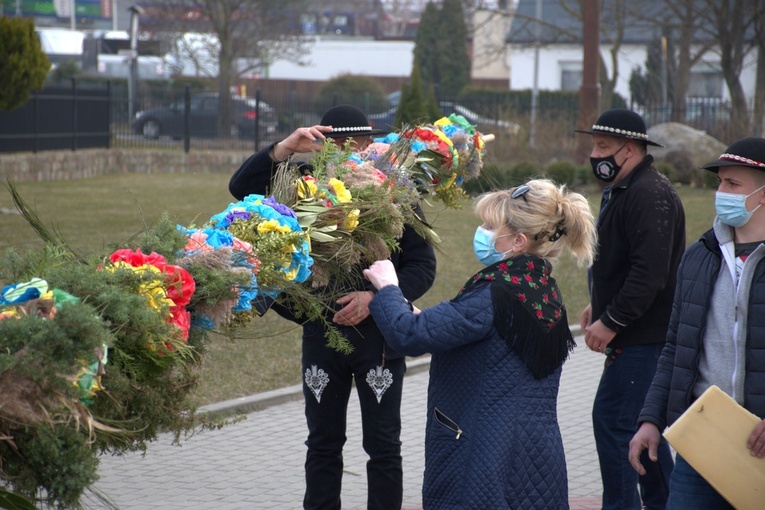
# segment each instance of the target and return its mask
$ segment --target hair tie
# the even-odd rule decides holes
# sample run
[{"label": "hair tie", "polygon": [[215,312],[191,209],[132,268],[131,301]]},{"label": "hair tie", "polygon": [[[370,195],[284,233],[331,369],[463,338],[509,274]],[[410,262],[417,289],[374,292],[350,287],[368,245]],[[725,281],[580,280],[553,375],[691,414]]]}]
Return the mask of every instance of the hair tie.
[{"label": "hair tie", "polygon": [[567,230],[566,228],[561,226],[561,224],[558,224],[554,233],[549,237],[549,242],[553,242],[557,241],[560,237],[567,234]]}]

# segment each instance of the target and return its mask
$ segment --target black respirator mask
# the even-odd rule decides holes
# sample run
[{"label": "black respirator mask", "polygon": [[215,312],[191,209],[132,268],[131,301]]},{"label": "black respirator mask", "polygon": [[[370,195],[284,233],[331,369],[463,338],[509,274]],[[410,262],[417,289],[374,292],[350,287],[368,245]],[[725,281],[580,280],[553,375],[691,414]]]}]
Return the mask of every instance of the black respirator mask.
[{"label": "black respirator mask", "polygon": [[626,142],[612,155],[600,158],[590,157],[590,161],[595,177],[600,180],[606,182],[612,182],[616,177],[622,166],[616,163],[615,156],[626,146]]}]

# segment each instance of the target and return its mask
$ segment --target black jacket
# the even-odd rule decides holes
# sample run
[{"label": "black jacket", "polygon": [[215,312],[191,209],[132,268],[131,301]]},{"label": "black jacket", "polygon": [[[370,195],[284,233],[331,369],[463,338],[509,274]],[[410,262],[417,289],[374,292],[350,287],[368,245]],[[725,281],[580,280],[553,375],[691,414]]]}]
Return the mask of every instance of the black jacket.
[{"label": "black jacket", "polygon": [[610,346],[616,348],[632,345],[664,342],[671,311],[676,279],[676,272],[685,247],[685,220],[683,206],[671,183],[652,166],[653,158],[649,154],[624,180],[613,186],[610,198],[598,219],[599,251],[591,270],[591,284],[592,322],[600,319],[608,328],[618,332]]},{"label": "black jacket", "polygon": [[[436,260],[433,247],[407,225],[399,242],[400,250],[392,254],[390,258],[396,269],[399,280],[399,285],[405,297],[411,302],[421,297],[432,286],[436,272]],[[278,165],[268,156],[273,144],[248,158],[233,175],[229,184],[229,189],[232,195],[239,200],[250,194],[269,195],[270,181]],[[351,342],[372,336],[383,338],[371,315],[354,328],[338,327]],[[346,292],[375,289],[363,276],[362,271],[365,266],[353,268],[354,278],[348,282]],[[304,338],[313,337],[323,337],[324,329],[320,320],[313,323],[304,324]],[[275,305],[274,310],[287,319],[297,322],[301,322],[284,307]],[[310,173],[311,167],[303,163],[295,163],[306,173]],[[329,303],[335,311],[341,307],[333,303]],[[389,352],[386,358],[392,358],[400,355],[394,355]]]},{"label": "black jacket", "polygon": [[[655,423],[661,430],[674,423],[693,401],[693,390],[698,376],[699,362],[703,346],[703,335],[715,283],[720,273],[722,258],[719,243],[711,229],[696,243],[690,246],[684,257],[678,273],[678,285],[666,344],[662,352],[654,378],[638,421]],[[744,405],[748,410],[761,418],[765,418],[765,259],[756,266],[750,289],[748,309],[744,393]]]}]

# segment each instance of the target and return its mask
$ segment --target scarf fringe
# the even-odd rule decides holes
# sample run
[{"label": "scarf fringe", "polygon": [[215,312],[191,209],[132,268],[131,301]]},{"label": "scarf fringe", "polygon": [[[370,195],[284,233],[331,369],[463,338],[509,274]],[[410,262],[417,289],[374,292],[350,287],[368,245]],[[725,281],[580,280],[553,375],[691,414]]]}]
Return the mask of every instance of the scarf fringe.
[{"label": "scarf fringe", "polygon": [[509,347],[529,369],[536,379],[543,379],[557,370],[566,360],[576,345],[568,325],[567,315],[564,307],[558,322],[550,329],[545,328],[526,306],[522,303],[499,282],[495,282],[491,287],[494,316],[494,325],[503,338],[507,341]]}]

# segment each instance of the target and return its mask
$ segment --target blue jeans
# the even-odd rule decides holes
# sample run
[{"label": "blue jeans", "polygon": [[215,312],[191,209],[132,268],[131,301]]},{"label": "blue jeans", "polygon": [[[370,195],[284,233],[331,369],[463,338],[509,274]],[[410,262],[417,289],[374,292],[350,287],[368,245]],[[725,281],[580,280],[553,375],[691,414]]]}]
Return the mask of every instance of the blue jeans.
[{"label": "blue jeans", "polygon": [[406,364],[404,357],[383,361],[384,343],[380,334],[361,338],[358,332],[349,330],[346,335],[355,348],[352,354],[344,354],[327,347],[323,335],[304,335],[302,356],[306,418],[309,432],[306,444],[308,448],[305,465],[306,487],[304,509],[339,510],[343,469],[343,449],[346,439],[347,406],[354,381],[359,398],[362,419],[363,447],[370,459],[367,463],[368,509],[388,510],[402,507],[403,479],[400,435],[401,431],[400,409]]},{"label": "blue jeans", "polygon": [[677,454],[675,467],[672,473],[670,483],[670,497],[667,503],[667,510],[734,510],[733,506],[728,503],[722,496],[681,457]]},{"label": "blue jeans", "polygon": [[607,358],[595,399],[592,414],[595,440],[598,453],[603,487],[602,510],[639,510],[643,507],[654,510],[663,510],[667,501],[670,475],[674,466],[668,443],[662,438],[658,450],[658,462],[651,462],[645,450],[640,460],[648,472],[642,477],[631,467],[628,458],[629,442],[637,430],[637,419],[654,375],[663,344],[649,344],[625,347],[615,360]]}]

